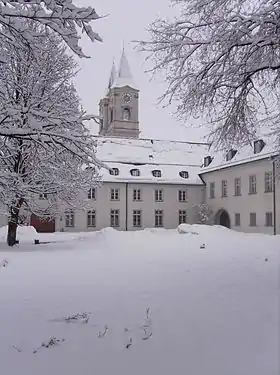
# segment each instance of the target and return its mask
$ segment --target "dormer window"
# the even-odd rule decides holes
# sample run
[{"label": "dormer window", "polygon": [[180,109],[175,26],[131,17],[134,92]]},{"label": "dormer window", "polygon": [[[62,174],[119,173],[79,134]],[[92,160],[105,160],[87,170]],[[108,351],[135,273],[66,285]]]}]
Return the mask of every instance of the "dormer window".
[{"label": "dormer window", "polygon": [[179,173],[180,177],[184,178],[185,179],[189,178],[189,173],[186,171],[180,171]]},{"label": "dormer window", "polygon": [[265,142],[261,139],[257,140],[254,143],[254,154],[260,153],[263,149],[265,146]]},{"label": "dormer window", "polygon": [[111,168],[109,171],[110,175],[114,175],[115,176],[119,175],[119,169],[117,168]]},{"label": "dormer window", "polygon": [[232,158],[236,155],[237,151],[238,150],[231,149],[227,152],[226,157],[226,161],[228,161],[232,160]]},{"label": "dormer window", "polygon": [[130,172],[132,176],[140,176],[140,170],[138,169],[131,169]]},{"label": "dormer window", "polygon": [[130,119],[130,109],[126,107],[126,108],[123,109],[122,117],[124,121],[129,121]]},{"label": "dormer window", "polygon": [[85,169],[89,172],[96,173],[96,168],[94,167],[86,167]]},{"label": "dormer window", "polygon": [[204,167],[208,167],[211,163],[213,159],[212,158],[211,156],[206,156],[205,158],[204,156],[204,161],[203,165]]},{"label": "dormer window", "polygon": [[153,170],[152,173],[154,177],[160,178],[161,176],[161,170]]}]

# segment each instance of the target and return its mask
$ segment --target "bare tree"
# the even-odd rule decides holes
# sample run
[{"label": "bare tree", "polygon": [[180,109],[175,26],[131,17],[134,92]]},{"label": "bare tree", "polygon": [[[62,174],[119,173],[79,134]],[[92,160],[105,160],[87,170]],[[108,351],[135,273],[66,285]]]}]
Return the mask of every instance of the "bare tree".
[{"label": "bare tree", "polygon": [[[80,109],[78,96],[71,80],[76,75],[76,64],[73,58],[65,53],[66,47],[55,34],[31,21],[27,21],[27,30],[34,30],[37,34],[33,49],[21,48],[10,43],[5,39],[0,39],[2,53],[5,57],[6,63],[0,65],[0,205],[9,216],[8,235],[7,241],[9,245],[15,245],[16,233],[20,211],[24,209],[40,217],[46,218],[53,217],[59,213],[61,204],[73,207],[83,207],[82,197],[85,191],[98,182],[98,168],[101,164],[97,160],[95,156],[95,141],[84,125],[84,121],[88,119]],[[44,197],[44,204],[39,203],[38,196]]]},{"label": "bare tree", "polygon": [[[97,40],[101,41],[100,37],[92,28],[90,23],[100,18],[93,8],[89,7],[78,7],[70,0],[0,0],[0,36],[10,42],[16,45],[21,41],[28,45],[32,45],[37,36],[37,31],[26,29],[25,19],[28,19],[44,26],[53,31],[63,39],[66,43],[75,53],[81,57],[85,57],[84,53],[79,45],[80,36],[78,31],[85,33],[93,41]],[[0,61],[3,60],[3,56],[0,56]],[[8,35],[4,30],[9,30]]]},{"label": "bare tree", "polygon": [[137,42],[140,50],[146,51],[154,63],[151,70],[154,74],[163,71],[166,76],[168,86],[161,99],[165,104],[178,99],[177,113],[179,117],[185,119],[190,115],[204,115],[212,125],[212,138],[217,144],[238,145],[249,142],[255,135],[259,125],[265,123],[274,131],[280,132],[279,122],[280,118],[279,112],[280,44],[280,1],[270,0],[170,0],[180,15],[172,20],[158,19],[149,26],[150,40]]}]

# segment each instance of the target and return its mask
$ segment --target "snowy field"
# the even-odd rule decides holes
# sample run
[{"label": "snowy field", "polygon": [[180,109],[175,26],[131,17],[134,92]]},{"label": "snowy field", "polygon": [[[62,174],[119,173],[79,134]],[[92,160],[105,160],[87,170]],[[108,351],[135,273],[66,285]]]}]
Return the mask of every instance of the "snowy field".
[{"label": "snowy field", "polygon": [[33,245],[34,234],[24,227],[19,236],[20,246],[10,251],[5,244],[5,233],[0,231],[0,347],[1,375],[173,375],[279,375],[278,359],[279,355],[279,282],[278,278],[279,264],[280,237],[243,234],[217,227],[195,226],[185,226],[183,232],[162,230],[149,230],[125,233],[107,229],[94,233],[65,234],[59,233],[41,236],[41,241],[56,241],[48,244]]}]

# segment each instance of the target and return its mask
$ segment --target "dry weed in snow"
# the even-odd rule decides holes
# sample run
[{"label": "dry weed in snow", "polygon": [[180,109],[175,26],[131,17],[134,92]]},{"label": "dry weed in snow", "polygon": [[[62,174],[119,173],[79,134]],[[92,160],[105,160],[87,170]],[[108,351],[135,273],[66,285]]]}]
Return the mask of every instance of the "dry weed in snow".
[{"label": "dry weed in snow", "polygon": [[0,268],[6,268],[8,266],[8,262],[6,259],[0,263]]},{"label": "dry weed in snow", "polygon": [[103,332],[99,332],[98,334],[98,338],[102,338],[106,336],[108,332],[108,327],[109,326],[105,325],[104,330]]},{"label": "dry weed in snow", "polygon": [[80,323],[87,324],[90,318],[91,313],[83,312],[84,313],[79,313],[68,316],[63,319],[68,323],[75,323],[79,322]]},{"label": "dry weed in snow", "polygon": [[40,350],[43,348],[53,348],[53,347],[58,345],[66,341],[64,340],[66,339],[57,339],[56,337],[52,336],[47,340],[42,343],[41,346],[34,350],[33,349],[33,354],[35,354]]}]

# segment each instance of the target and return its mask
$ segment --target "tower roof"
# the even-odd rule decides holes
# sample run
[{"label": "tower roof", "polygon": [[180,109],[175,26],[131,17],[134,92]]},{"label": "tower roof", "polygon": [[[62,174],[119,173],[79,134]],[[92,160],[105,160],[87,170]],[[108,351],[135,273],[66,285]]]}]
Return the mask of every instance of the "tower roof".
[{"label": "tower roof", "polygon": [[116,67],[115,68],[115,63],[113,60],[113,62],[110,74],[108,85],[106,89],[105,95],[108,95],[110,89],[111,89],[114,82],[116,78],[117,74]]},{"label": "tower roof", "polygon": [[119,68],[115,78],[114,82],[111,87],[120,87],[129,86],[133,88],[137,89],[132,76],[131,71],[125,52],[124,48],[121,56]]},{"label": "tower roof", "polygon": [[108,88],[109,90],[112,86],[116,78],[117,74],[116,67],[115,68],[115,63],[113,62],[111,71],[109,81]]}]

